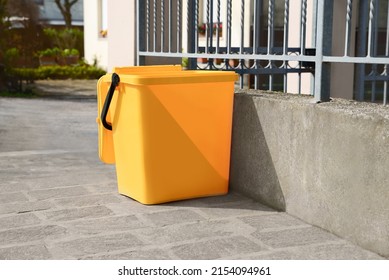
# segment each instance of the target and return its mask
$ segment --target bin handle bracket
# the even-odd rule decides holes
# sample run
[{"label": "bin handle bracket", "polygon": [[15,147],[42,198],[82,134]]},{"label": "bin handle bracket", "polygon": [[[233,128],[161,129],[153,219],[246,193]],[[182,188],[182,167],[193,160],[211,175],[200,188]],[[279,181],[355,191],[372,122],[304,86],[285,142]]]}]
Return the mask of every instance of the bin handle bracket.
[{"label": "bin handle bracket", "polygon": [[105,128],[108,130],[112,130],[112,124],[108,123],[106,119],[108,112],[109,107],[114,93],[117,86],[119,85],[120,81],[119,75],[115,73],[113,73],[112,76],[112,81],[107,94],[104,104],[101,114],[101,120],[104,127]]}]

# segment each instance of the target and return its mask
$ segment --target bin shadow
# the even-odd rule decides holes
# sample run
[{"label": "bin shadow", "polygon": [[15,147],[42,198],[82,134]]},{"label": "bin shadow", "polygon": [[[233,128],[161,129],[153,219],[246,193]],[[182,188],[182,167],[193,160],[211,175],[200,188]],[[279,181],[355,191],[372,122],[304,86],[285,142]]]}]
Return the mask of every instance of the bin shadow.
[{"label": "bin shadow", "polygon": [[[157,205],[160,206],[165,207],[190,208],[198,208],[225,209],[248,210],[268,212],[277,212],[278,210],[271,208],[256,200],[237,191],[231,190],[228,194],[215,196],[195,198],[191,199],[171,202]],[[150,207],[154,207],[151,204]]]}]

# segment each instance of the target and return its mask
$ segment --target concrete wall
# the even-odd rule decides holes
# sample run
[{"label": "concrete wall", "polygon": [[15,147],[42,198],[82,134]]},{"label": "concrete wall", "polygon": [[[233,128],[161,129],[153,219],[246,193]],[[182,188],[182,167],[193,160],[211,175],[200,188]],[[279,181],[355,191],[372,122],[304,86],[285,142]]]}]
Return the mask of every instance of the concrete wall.
[{"label": "concrete wall", "polygon": [[326,229],[363,247],[388,257],[389,251],[389,111],[383,105],[357,103],[350,101],[336,100],[332,102],[312,105],[310,97],[261,94],[245,94],[237,93],[235,98],[231,168],[231,188],[247,194],[275,208],[283,210],[312,224]]}]

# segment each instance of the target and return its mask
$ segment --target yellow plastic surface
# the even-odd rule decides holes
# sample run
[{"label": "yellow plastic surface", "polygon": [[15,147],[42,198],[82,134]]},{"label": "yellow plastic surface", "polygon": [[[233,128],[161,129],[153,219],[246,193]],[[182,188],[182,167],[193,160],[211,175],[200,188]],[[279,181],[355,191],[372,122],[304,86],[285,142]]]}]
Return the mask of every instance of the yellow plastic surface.
[{"label": "yellow plastic surface", "polygon": [[[149,71],[138,72],[120,74],[120,81],[116,94],[115,107],[111,112],[113,142],[119,193],[130,197],[144,204],[154,204],[199,197],[226,194],[228,190],[231,138],[234,83],[238,76],[232,72],[198,71],[171,71],[170,73]],[[109,74],[99,80],[99,89],[104,90],[108,88],[111,78]],[[104,148],[110,146],[104,143]]]},{"label": "yellow plastic surface", "polygon": [[[103,107],[108,90],[110,85],[111,79],[111,75],[106,75],[99,79],[97,86],[98,114],[96,121],[98,124],[98,137],[99,157],[102,162],[109,164],[114,164],[115,162],[114,149],[112,131],[105,129],[102,125],[100,118],[100,114]],[[162,66],[145,66],[123,67],[115,67],[114,72],[120,75],[126,74],[125,75],[149,72],[162,73],[176,71],[181,71],[182,69],[180,65],[177,66],[173,65],[164,65]],[[115,92],[107,117],[107,121],[112,124],[111,117],[111,111],[113,115],[114,113],[117,101],[117,92]]]}]

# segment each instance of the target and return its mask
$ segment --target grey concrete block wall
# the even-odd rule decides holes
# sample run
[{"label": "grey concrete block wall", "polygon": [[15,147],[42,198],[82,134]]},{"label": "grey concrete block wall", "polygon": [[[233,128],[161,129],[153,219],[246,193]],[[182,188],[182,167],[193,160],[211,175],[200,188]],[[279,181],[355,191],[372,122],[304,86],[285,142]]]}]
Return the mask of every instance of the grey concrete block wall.
[{"label": "grey concrete block wall", "polygon": [[254,93],[236,93],[234,109],[230,187],[249,195],[270,206],[287,212],[307,222],[330,231],[359,245],[387,257],[389,256],[389,108],[381,105],[340,100],[319,104],[311,104],[311,97]]}]

